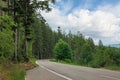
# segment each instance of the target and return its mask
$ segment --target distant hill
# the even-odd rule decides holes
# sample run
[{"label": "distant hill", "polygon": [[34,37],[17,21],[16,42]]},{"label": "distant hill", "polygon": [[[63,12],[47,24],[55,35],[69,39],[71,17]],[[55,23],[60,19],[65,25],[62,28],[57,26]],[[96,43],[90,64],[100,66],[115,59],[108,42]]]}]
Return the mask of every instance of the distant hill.
[{"label": "distant hill", "polygon": [[113,47],[120,48],[120,44],[110,44],[109,46]]}]

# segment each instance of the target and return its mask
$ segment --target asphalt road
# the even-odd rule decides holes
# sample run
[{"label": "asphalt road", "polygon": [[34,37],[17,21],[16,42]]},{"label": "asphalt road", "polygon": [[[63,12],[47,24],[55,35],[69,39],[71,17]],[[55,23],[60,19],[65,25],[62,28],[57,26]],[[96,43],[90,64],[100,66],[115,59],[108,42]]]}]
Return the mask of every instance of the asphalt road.
[{"label": "asphalt road", "polygon": [[[37,65],[38,63],[41,67],[41,68],[54,75],[54,76],[61,77],[61,79],[59,80],[120,80],[120,71],[114,71],[110,70],[102,69],[91,68],[78,66],[63,64],[52,62],[51,62],[47,60],[39,60],[38,62],[37,60]],[[57,78],[54,80],[58,80]],[[42,80],[42,79],[38,79],[38,80]],[[45,80],[46,80],[48,79],[44,79]],[[36,80],[35,78],[34,80]],[[54,79],[50,79],[52,80]],[[48,80],[51,80],[49,79]]]},{"label": "asphalt road", "polygon": [[37,67],[33,69],[28,71],[27,72],[25,79],[26,80],[67,80],[59,76],[57,76],[53,73],[52,73],[45,69],[40,67]]}]

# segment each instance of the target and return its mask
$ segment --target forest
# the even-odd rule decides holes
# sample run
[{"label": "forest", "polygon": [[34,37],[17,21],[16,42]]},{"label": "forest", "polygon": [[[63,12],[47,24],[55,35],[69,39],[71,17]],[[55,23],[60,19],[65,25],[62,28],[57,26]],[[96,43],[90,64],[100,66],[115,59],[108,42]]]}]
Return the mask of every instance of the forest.
[{"label": "forest", "polygon": [[58,25],[58,30],[54,31],[51,28],[44,18],[42,16],[40,12],[38,14],[38,10],[47,12],[51,11],[51,9],[49,5],[49,3],[55,3],[55,1],[53,0],[49,0],[41,1],[33,0],[31,3],[30,0],[0,0],[0,64],[4,64],[17,63],[29,62],[30,58],[34,57],[37,59],[51,59],[55,58],[57,60],[64,61],[68,63],[73,63],[86,66],[97,67],[120,66],[120,49],[108,46],[104,46],[101,40],[100,39],[98,45],[95,45],[93,39],[89,37],[90,38],[85,38],[85,36],[78,31],[77,34],[72,34],[70,30],[68,34],[63,30]]},{"label": "forest", "polygon": [[[47,26],[46,22],[42,16],[41,17],[40,13],[37,13],[37,10],[43,10],[47,12],[51,10],[50,6],[49,8],[49,2],[54,3],[54,0],[39,1],[35,0],[31,2],[30,0],[1,0],[0,13],[1,17],[0,15],[0,57],[1,62],[6,61],[11,61],[20,62],[29,61],[29,57],[32,57],[32,49],[35,50],[32,48],[36,47],[41,47],[37,45],[37,46],[36,45],[36,39],[37,37],[39,41],[39,38],[45,40],[43,41],[47,40],[49,32],[51,32],[51,29]],[[49,47],[46,42],[42,45],[41,44],[41,42],[40,41],[40,45],[43,46],[44,47],[44,51],[46,52],[45,48],[47,48]],[[43,35],[45,36],[40,35],[41,33],[46,35]],[[37,32],[36,30],[41,30]],[[38,24],[40,26],[37,26]],[[41,31],[42,28],[42,33]],[[37,25],[35,25],[36,23]],[[39,34],[39,37],[38,36]]]},{"label": "forest", "polygon": [[[24,80],[25,78],[26,70],[30,69],[35,66],[36,66],[35,61],[35,60],[32,54],[34,49],[33,48],[37,47],[36,44],[36,38],[39,37],[35,35],[38,34],[38,35],[40,34],[35,32],[36,28],[40,28],[39,29],[41,28],[37,26],[34,24],[36,23],[41,23],[42,28],[43,28],[42,30],[50,31],[50,27],[49,29],[47,25],[46,27],[46,22],[42,16],[36,11],[44,11],[48,12],[52,10],[51,9],[49,6],[49,3],[55,3],[55,1],[53,0],[38,1],[36,0],[0,0],[0,79],[3,80]],[[45,31],[45,34],[44,39],[47,40],[47,34]],[[38,18],[40,21],[38,22]],[[45,45],[46,48],[46,46],[47,42]],[[44,27],[45,25],[45,29]],[[45,50],[45,48],[43,49]],[[47,46],[48,48],[48,45]]]}]

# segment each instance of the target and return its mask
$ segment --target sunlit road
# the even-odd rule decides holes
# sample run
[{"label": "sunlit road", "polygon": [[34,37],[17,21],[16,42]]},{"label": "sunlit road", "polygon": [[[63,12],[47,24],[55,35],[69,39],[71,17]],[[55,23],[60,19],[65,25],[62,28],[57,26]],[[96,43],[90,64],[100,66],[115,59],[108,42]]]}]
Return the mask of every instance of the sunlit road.
[{"label": "sunlit road", "polygon": [[49,60],[40,60],[38,61],[37,62],[37,63],[39,66],[31,70],[27,71],[26,78],[26,80],[120,80],[120,71],[114,71],[103,69],[90,68],[86,67],[76,66],[64,64],[57,63],[48,61]]},{"label": "sunlit road", "polygon": [[[54,75],[55,76],[61,77],[61,79],[59,80],[120,80],[120,72],[118,71],[114,71],[102,69],[98,69],[85,67],[77,66],[70,65],[57,63],[48,61],[49,60],[39,60],[38,62],[37,60],[37,65],[38,63],[41,67],[41,69],[44,69],[48,72]],[[36,80],[43,80],[41,79],[33,79]],[[46,73],[46,77],[48,76]],[[54,80],[58,80],[57,78]],[[43,79],[46,80],[48,79]],[[50,79],[53,80],[55,79]],[[48,80],[50,80],[49,78]],[[45,77],[45,74],[44,75]]]}]

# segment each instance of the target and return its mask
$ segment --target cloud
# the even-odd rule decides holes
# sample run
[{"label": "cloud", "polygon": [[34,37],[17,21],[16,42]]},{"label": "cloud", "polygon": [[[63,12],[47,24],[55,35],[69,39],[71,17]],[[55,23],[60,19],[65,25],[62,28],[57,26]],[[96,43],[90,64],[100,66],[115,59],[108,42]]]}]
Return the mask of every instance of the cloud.
[{"label": "cloud", "polygon": [[[113,5],[99,6],[96,10],[92,11],[85,9],[76,9],[70,13],[66,15],[62,14],[64,13],[64,11],[68,12],[65,10],[60,10],[59,8],[53,7],[53,10],[52,11],[48,13],[42,12],[42,14],[45,18],[52,28],[52,29],[56,29],[59,26],[61,26],[62,29],[67,30],[72,30],[70,31],[75,32],[79,31],[85,35],[86,36],[92,37],[96,43],[97,42],[98,42],[99,38],[100,39],[102,40],[104,44],[119,43],[120,43],[120,13],[119,6],[120,8],[120,3],[114,6]],[[71,5],[70,3],[69,5]]]},{"label": "cloud", "polygon": [[67,14],[73,7],[73,0],[56,0],[56,5],[58,5],[54,7],[57,8],[63,13],[61,14]]},{"label": "cloud", "polygon": [[120,6],[120,2],[116,3],[118,4],[110,4],[102,6],[100,6],[96,9],[100,10],[110,12],[108,13],[113,13],[115,16],[120,17],[120,8],[119,10]]}]

